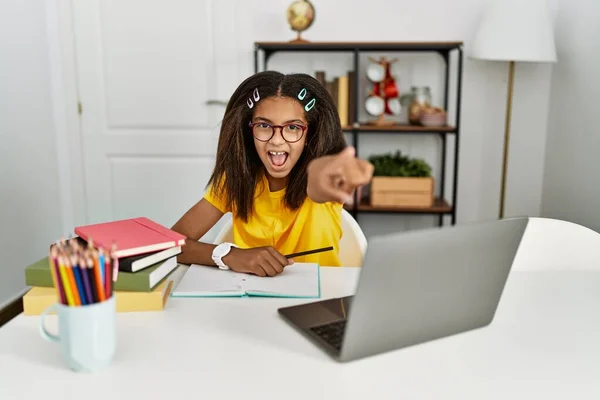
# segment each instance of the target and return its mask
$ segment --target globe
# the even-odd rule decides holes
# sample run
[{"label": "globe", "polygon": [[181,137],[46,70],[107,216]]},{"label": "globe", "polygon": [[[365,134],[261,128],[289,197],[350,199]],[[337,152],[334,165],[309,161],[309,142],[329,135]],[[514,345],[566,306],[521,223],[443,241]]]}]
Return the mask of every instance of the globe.
[{"label": "globe", "polygon": [[315,15],[315,11],[313,5],[307,0],[296,0],[288,7],[287,14],[287,20],[291,27],[294,31],[298,32],[298,37],[296,41],[304,41],[300,39],[300,32],[304,31],[309,28],[312,24],[314,20]]}]

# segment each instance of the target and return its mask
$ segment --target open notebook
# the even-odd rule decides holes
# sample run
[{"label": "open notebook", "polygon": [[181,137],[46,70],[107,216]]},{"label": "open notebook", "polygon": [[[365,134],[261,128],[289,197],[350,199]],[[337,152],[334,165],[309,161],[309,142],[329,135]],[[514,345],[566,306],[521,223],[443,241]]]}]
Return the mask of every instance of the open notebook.
[{"label": "open notebook", "polygon": [[170,296],[174,297],[241,297],[250,296],[273,297],[308,298],[320,298],[320,269],[317,263],[295,263],[285,268],[282,273],[273,277],[261,277],[254,275],[234,272],[229,270],[221,270],[215,267],[196,265],[192,264]]}]

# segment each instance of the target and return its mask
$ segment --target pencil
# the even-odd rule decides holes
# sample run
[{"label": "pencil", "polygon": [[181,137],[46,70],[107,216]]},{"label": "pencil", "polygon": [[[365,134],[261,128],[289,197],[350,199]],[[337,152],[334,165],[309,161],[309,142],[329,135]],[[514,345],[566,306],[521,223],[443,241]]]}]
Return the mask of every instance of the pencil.
[{"label": "pencil", "polygon": [[80,246],[76,238],[70,238],[69,240],[69,244],[71,248],[75,253],[79,254],[80,252]]},{"label": "pencil", "polygon": [[58,256],[59,270],[64,289],[67,300],[67,304],[70,306],[74,306],[74,301],[71,288],[70,282],[68,278],[65,266],[61,255]]},{"label": "pencil", "polygon": [[69,280],[72,291],[73,303],[77,306],[81,305],[81,300],[79,296],[78,286],[75,278],[73,269],[70,261],[67,254],[64,259],[66,275]]},{"label": "pencil", "polygon": [[78,290],[78,294],[80,301],[81,305],[84,305],[88,304],[87,300],[84,286],[83,279],[80,267],[77,262],[77,258],[74,254],[70,254],[70,259],[73,273],[76,285]]},{"label": "pencil", "polygon": [[105,256],[105,271],[107,272],[105,277],[106,291],[106,298],[109,299],[112,295],[112,286],[113,272],[111,269],[111,260],[110,253],[106,252],[108,253]]},{"label": "pencil", "polygon": [[332,246],[328,247],[327,247],[310,250],[302,252],[294,253],[286,255],[285,256],[286,258],[290,258],[307,255],[313,254],[321,252],[329,251],[334,250]]},{"label": "pencil", "polygon": [[90,280],[90,276],[89,269],[84,259],[80,256],[74,256],[77,257],[77,263],[79,266],[82,278],[85,293],[86,303],[88,304],[92,304],[95,302],[92,293],[92,289]]},{"label": "pencil", "polygon": [[94,251],[93,250],[91,255],[92,259],[93,269],[93,276],[95,277],[95,281],[98,297],[98,302],[102,302],[105,298],[103,289],[104,287],[102,279],[101,272],[98,260]]},{"label": "pencil", "polygon": [[104,256],[102,248],[100,247],[95,254],[98,259],[98,264],[101,272],[100,276],[103,283],[103,288],[105,285],[106,277],[106,273],[107,273],[105,269]]},{"label": "pencil", "polygon": [[116,243],[113,243],[111,250],[111,258],[113,262],[113,282],[116,282],[118,278],[119,267],[118,258],[116,255],[117,248]]},{"label": "pencil", "polygon": [[66,305],[67,303],[61,280],[59,273],[57,257],[58,257],[58,251],[56,246],[52,244],[49,259],[49,265],[51,272],[53,282],[59,298],[60,299],[60,303]]},{"label": "pencil", "polygon": [[82,264],[85,264],[89,281],[91,293],[92,303],[96,303],[100,301],[99,300],[96,283],[93,266],[94,268],[93,261],[86,255],[82,260]]}]

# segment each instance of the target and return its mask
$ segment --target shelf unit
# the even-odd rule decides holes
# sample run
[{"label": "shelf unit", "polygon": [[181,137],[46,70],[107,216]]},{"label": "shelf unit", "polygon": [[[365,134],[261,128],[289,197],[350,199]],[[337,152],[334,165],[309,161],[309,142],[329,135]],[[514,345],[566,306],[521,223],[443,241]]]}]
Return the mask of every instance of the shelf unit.
[{"label": "shelf unit", "polygon": [[[315,42],[301,43],[279,42],[254,42],[254,66],[255,72],[259,72],[259,65],[262,58],[262,70],[268,69],[268,62],[271,56],[278,52],[344,52],[353,54],[353,68],[356,77],[359,77],[359,60],[361,53],[388,52],[431,52],[439,54],[444,61],[444,100],[443,109],[448,110],[449,100],[450,57],[452,52],[458,52],[456,74],[457,83],[455,113],[456,126],[434,127],[428,127],[409,125],[402,125],[380,126],[356,123],[350,126],[343,127],[344,132],[352,134],[353,145],[359,154],[359,135],[377,134],[383,133],[390,134],[437,135],[441,140],[441,168],[438,176],[440,187],[439,194],[430,208],[387,207],[376,207],[355,201],[354,205],[346,207],[357,220],[360,213],[374,213],[429,214],[438,216],[438,225],[442,226],[444,222],[444,216],[451,216],[452,225],[456,224],[460,123],[463,62],[463,42],[457,42]],[[446,180],[448,135],[453,135],[455,139],[453,149],[454,157],[453,174],[452,178],[453,186],[449,202],[446,190]],[[350,116],[352,121],[359,121],[359,108],[363,104],[355,98],[348,101],[355,101],[354,115]],[[355,79],[354,93],[359,93],[360,79]]]}]

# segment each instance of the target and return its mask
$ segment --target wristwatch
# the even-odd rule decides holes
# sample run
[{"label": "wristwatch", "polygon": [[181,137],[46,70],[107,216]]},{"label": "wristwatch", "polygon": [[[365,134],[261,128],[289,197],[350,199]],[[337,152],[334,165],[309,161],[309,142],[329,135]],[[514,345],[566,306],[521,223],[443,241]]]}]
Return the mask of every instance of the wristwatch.
[{"label": "wristwatch", "polygon": [[227,255],[230,251],[232,247],[239,247],[231,243],[222,243],[215,247],[212,254],[212,259],[219,268],[223,270],[228,270],[230,269],[222,260],[223,257]]}]

